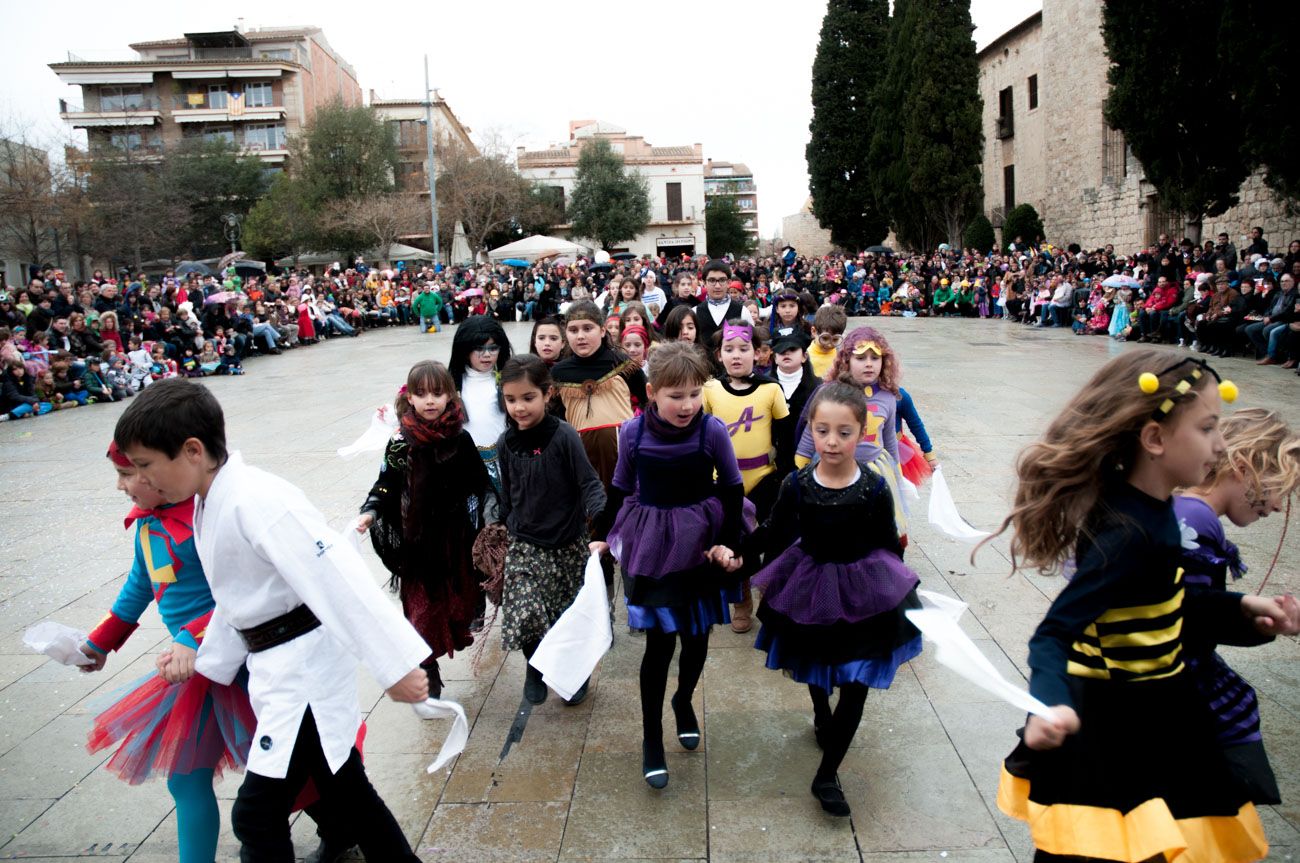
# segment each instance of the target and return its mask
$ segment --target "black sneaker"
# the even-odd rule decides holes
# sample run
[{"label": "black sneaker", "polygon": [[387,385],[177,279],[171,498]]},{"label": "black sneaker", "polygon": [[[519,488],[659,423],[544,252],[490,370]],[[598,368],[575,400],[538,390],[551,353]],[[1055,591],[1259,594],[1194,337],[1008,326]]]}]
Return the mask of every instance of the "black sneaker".
[{"label": "black sneaker", "polygon": [[837,780],[825,781],[814,780],[810,791],[818,800],[823,810],[834,817],[850,817],[851,811]]},{"label": "black sneaker", "polygon": [[652,751],[651,743],[647,740],[643,745],[643,776],[647,784],[657,790],[665,788],[670,780],[663,749],[661,744],[653,748],[657,751]]},{"label": "black sneaker", "polygon": [[524,687],[525,698],[533,705],[539,705],[547,700],[548,690],[541,673],[530,664],[526,667],[526,675]]},{"label": "black sneaker", "polygon": [[589,685],[590,679],[588,678],[576,692],[569,698],[563,701],[568,706],[576,706],[584,701],[588,694]]},{"label": "black sneaker", "polygon": [[680,745],[687,750],[694,751],[699,747],[702,737],[698,721],[692,705],[689,699],[681,699],[675,694],[670,701],[676,720],[676,732]]}]

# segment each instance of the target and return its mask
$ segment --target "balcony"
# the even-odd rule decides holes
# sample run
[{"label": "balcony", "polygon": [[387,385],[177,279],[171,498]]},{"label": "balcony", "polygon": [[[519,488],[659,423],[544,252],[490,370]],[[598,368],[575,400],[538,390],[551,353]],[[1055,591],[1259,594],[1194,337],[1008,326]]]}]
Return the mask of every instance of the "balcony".
[{"label": "balcony", "polygon": [[84,106],[72,104],[63,99],[59,101],[59,117],[76,128],[139,126],[152,126],[160,122],[162,114],[161,107],[157,99],[149,97],[126,100],[99,100]]},{"label": "balcony", "polygon": [[753,193],[756,192],[756,185],[752,182],[721,182],[714,180],[706,180],[705,190],[707,194],[711,195],[720,194],[727,195]]},{"label": "balcony", "polygon": [[91,156],[98,159],[119,159],[125,162],[151,162],[161,160],[164,154],[164,146],[159,142],[135,143],[125,146],[115,144],[109,141],[90,141],[88,148]]},{"label": "balcony", "polygon": [[192,123],[215,122],[221,123],[274,121],[282,119],[286,116],[286,110],[281,97],[277,97],[270,105],[251,106],[238,104],[227,95],[224,99],[214,100],[210,94],[199,93],[175,97],[172,104],[171,116],[174,121],[181,124]]}]

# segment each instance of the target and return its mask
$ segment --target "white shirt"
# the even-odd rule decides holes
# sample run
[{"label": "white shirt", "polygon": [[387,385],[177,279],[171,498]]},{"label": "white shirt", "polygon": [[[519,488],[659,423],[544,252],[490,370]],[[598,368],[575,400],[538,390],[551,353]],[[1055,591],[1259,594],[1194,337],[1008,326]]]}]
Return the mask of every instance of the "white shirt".
[{"label": "white shirt", "polygon": [[465,430],[469,432],[477,448],[493,447],[506,428],[506,417],[500,406],[495,371],[481,372],[467,366],[464,372],[461,396],[466,415]]},{"label": "white shirt", "polygon": [[[711,302],[706,298],[704,302],[711,317],[716,325],[721,326],[725,315],[730,307],[730,299],[725,303],[715,304]],[[753,320],[748,308],[741,306],[741,320],[746,323],[753,325]]]},{"label": "white shirt", "polygon": [[647,290],[643,290],[641,297],[641,301],[647,308],[652,319],[657,318],[660,313],[667,303],[667,298],[662,289],[657,286]]},{"label": "white shirt", "polygon": [[777,379],[782,388],[785,397],[788,401],[797,389],[801,382],[803,377],[803,369],[801,368],[794,373],[788,374],[777,368],[776,373]]},{"label": "white shirt", "polygon": [[[196,547],[217,605],[198,653],[196,670],[217,683],[230,684],[245,663],[249,671],[249,693],[257,723],[247,769],[270,778],[284,778],[305,710],[311,706],[329,768],[336,772],[350,755],[360,722],[355,670],[360,659],[383,689],[393,686],[432,652],[374,580],[356,548],[330,528],[300,490],[283,479],[244,464],[239,453],[232,453],[213,481],[206,498],[195,503],[194,524]],[[256,626],[306,604],[323,625],[282,645],[249,654],[238,631]]]}]

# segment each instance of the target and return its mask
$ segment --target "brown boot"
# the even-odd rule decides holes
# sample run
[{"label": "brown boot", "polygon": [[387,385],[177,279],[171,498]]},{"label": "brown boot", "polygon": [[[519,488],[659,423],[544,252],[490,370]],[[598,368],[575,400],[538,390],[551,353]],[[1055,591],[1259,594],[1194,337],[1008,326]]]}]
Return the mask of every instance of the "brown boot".
[{"label": "brown boot", "polygon": [[744,598],[742,602],[733,605],[731,625],[732,631],[739,634],[748,633],[752,627],[752,621],[753,603],[748,580],[741,586]]}]

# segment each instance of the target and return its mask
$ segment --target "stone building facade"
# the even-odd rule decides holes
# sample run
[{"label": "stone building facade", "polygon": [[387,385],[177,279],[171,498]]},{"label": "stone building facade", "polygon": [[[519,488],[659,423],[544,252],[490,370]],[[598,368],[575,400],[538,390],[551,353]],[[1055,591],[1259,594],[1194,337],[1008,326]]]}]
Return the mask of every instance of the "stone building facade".
[{"label": "stone building facade", "polygon": [[740,211],[745,229],[757,243],[759,237],[757,188],[752,170],[746,164],[720,161],[710,159],[705,163],[704,176],[706,206],[713,198],[730,198]]},{"label": "stone building facade", "polygon": [[[1121,133],[1107,128],[1101,110],[1109,87],[1106,78],[1108,63],[1101,31],[1102,0],[1044,0],[1043,8],[979,50],[980,88],[983,101],[985,210],[1003,243],[1013,240],[999,235],[1003,217],[1013,204],[1031,203],[1042,217],[1049,242],[1064,245],[1075,241],[1087,249],[1110,244],[1125,253],[1152,243],[1161,232],[1178,238],[1187,234],[1185,219],[1161,205],[1160,197],[1129,150]],[[1237,242],[1255,225],[1263,227],[1272,248],[1281,248],[1300,235],[1300,218],[1286,215],[1284,206],[1269,192],[1258,173],[1243,183],[1240,204],[1222,215],[1204,220],[1202,238],[1224,231]]]},{"label": "stone building facade", "polygon": [[829,254],[837,249],[832,242],[830,229],[822,228],[812,210],[812,198],[808,197],[799,212],[783,217],[780,244],[793,246],[800,254],[812,257]]},{"label": "stone building facade", "polygon": [[[707,247],[705,224],[705,177],[702,145],[657,147],[613,124],[592,120],[569,122],[569,142],[534,152],[518,147],[517,167],[521,175],[542,185],[558,188],[567,207],[574,185],[579,155],[583,146],[596,139],[605,139],[623,158],[626,167],[639,173],[647,182],[650,200],[650,223],[642,233],[622,246],[605,251],[668,256],[704,254]],[[576,238],[595,248],[599,245],[588,238]],[[558,225],[555,230],[567,233],[568,225]]]}]

